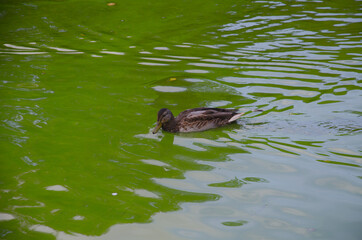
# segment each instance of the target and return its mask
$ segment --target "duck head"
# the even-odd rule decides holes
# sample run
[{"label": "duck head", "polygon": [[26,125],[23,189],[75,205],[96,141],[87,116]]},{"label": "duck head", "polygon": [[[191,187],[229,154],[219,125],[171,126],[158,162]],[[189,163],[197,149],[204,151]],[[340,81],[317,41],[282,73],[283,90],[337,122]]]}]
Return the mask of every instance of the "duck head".
[{"label": "duck head", "polygon": [[174,117],[172,113],[169,109],[165,108],[163,108],[159,110],[158,115],[157,124],[153,131],[151,132],[154,134],[158,132],[161,127],[170,123],[174,120]]}]

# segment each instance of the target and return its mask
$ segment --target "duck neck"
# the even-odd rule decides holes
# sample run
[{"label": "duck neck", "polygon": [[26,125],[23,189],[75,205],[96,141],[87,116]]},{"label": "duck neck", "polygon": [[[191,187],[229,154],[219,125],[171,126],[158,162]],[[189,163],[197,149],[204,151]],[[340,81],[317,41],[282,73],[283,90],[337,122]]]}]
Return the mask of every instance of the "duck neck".
[{"label": "duck neck", "polygon": [[177,130],[176,128],[177,126],[176,122],[173,116],[170,121],[167,122],[162,125],[162,129],[168,132],[176,132]]}]

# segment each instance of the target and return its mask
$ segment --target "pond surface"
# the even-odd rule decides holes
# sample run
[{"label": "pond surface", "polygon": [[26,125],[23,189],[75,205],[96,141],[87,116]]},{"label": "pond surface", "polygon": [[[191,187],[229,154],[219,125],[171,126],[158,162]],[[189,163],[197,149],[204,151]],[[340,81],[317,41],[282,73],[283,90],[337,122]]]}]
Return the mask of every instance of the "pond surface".
[{"label": "pond surface", "polygon": [[[0,239],[168,239],[172,240],[191,239],[362,239],[362,212],[362,111],[362,24],[361,1],[346,0],[328,1],[232,1],[228,0],[218,1],[28,1],[2,1],[0,8],[0,97],[1,101],[0,202]],[[160,108],[167,107],[176,115],[184,109],[202,107],[235,108],[247,113],[238,123],[209,131],[187,134],[151,133]],[[252,112],[261,108],[264,112]]]}]

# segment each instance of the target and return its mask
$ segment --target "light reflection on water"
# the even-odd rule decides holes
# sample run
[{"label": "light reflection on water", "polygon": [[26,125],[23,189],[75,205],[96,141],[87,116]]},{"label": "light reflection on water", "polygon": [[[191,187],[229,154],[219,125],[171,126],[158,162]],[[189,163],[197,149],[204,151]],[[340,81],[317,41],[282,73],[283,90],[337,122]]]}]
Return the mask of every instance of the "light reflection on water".
[{"label": "light reflection on water", "polygon": [[[271,239],[356,239],[360,236],[361,212],[361,105],[361,14],[357,12],[358,2],[299,2],[292,4],[281,1],[256,1],[239,4],[225,2],[217,6],[211,3],[201,11],[178,14],[169,13],[170,2],[158,6],[164,16],[159,20],[159,13],[141,24],[135,16],[117,8],[121,3],[105,8],[101,15],[85,25],[84,19],[75,14],[71,21],[51,16],[51,11],[45,3],[26,4],[18,8],[20,12],[39,7],[41,17],[30,20],[32,27],[27,27],[27,20],[14,21],[13,30],[6,30],[0,51],[2,61],[0,85],[2,105],[1,121],[2,133],[2,206],[0,216],[2,224],[1,238],[18,239],[25,236],[36,239],[53,238],[40,233],[49,233],[60,239],[118,239],[120,235],[132,239],[240,239],[261,239],[267,237]],[[199,106],[235,108],[248,113],[236,124],[206,132],[186,134],[151,133],[159,108],[168,107],[176,114],[185,109]],[[136,11],[144,8],[142,4],[128,7]],[[92,4],[85,13],[93,16]],[[210,16],[202,21],[198,12]],[[83,6],[71,6],[70,12]],[[13,10],[5,8],[10,17]],[[264,112],[251,112],[262,108]],[[145,23],[149,29],[141,28]]]}]

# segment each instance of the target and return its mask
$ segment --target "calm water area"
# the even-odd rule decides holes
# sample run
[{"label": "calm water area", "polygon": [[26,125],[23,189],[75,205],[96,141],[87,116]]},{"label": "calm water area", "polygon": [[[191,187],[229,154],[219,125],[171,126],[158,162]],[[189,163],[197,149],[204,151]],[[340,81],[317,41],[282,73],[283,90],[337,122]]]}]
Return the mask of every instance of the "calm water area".
[{"label": "calm water area", "polygon": [[[273,0],[217,0],[120,1],[92,0],[0,0],[0,239],[126,240],[223,240],[227,239],[276,240],[293,239],[362,240],[362,0]],[[158,109],[168,107],[175,115],[186,109],[198,107],[234,108],[247,113],[235,124],[203,132],[171,134],[163,131],[153,135]]]}]

